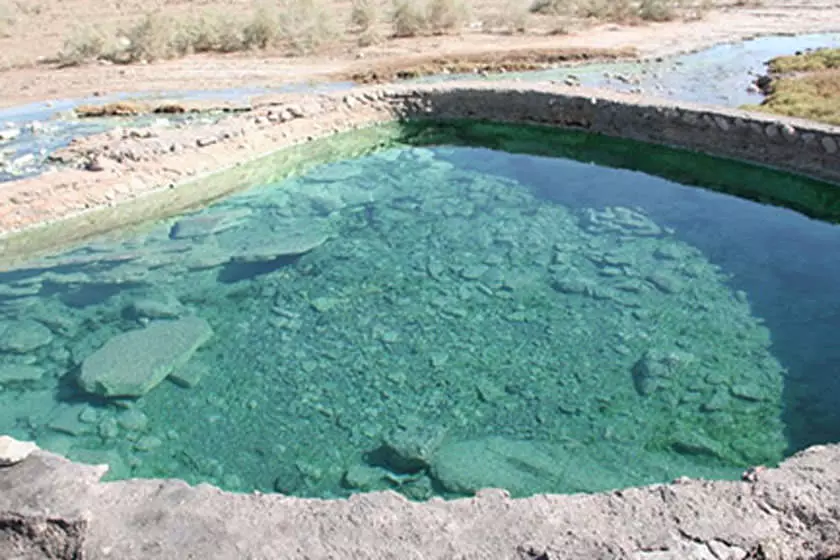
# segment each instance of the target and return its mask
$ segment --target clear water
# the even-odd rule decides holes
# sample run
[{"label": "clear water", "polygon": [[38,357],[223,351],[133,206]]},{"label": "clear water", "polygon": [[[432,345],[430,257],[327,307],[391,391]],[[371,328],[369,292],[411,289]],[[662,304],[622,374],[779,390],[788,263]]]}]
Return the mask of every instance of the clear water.
[{"label": "clear water", "polygon": [[[11,433],[78,460],[111,464],[111,477],[175,477],[243,492],[256,489],[323,498],[392,487],[413,499],[466,495],[482,487],[503,486],[517,496],[541,492],[589,492],[691,476],[735,479],[747,465],[778,462],[785,454],[812,443],[840,440],[840,349],[833,343],[840,321],[840,265],[834,255],[840,236],[837,226],[785,209],[683,184],[699,184],[790,205],[828,220],[837,220],[837,187],[720,160],[593,136],[540,129],[453,123],[416,129],[390,148],[313,168],[299,176],[256,186],[190,215],[175,217],[123,236],[106,238],[0,273],[0,433]],[[137,399],[99,397],[80,389],[80,365],[121,333],[184,323],[179,317],[201,317],[214,333],[174,374]],[[138,360],[176,344],[171,334],[111,355],[110,373],[131,370]]]},{"label": "clear water", "polygon": [[[582,85],[625,92],[641,92],[661,98],[734,107],[750,104],[760,104],[764,97],[751,86],[757,76],[766,73],[766,62],[778,56],[789,55],[800,50],[840,46],[840,33],[828,33],[791,36],[770,36],[728,44],[722,44],[693,53],[638,62],[622,62],[589,64],[538,71],[489,75],[484,78],[490,80],[517,80],[525,82],[556,81],[562,83],[571,78]],[[476,79],[476,75],[449,75],[424,78],[420,82]]]}]

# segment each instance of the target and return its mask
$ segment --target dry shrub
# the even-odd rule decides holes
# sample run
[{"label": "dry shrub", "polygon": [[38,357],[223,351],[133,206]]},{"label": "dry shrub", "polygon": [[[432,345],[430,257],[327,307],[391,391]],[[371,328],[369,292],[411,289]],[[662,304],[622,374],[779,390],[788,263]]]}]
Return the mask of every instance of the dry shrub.
[{"label": "dry shrub", "polygon": [[460,29],[468,20],[470,13],[469,6],[465,0],[395,0],[392,22],[395,36],[400,37],[410,37],[419,35],[430,34],[440,35]]},{"label": "dry shrub", "polygon": [[175,25],[174,34],[170,40],[172,52],[178,55],[206,52],[235,52],[245,49],[244,26],[241,22],[231,21],[230,16],[216,11],[196,13]]},{"label": "dry shrub", "polygon": [[340,32],[335,20],[333,11],[327,0],[281,0],[278,4],[279,39],[295,54],[306,54],[314,52],[327,43],[334,41]]},{"label": "dry shrub", "polygon": [[576,11],[576,3],[572,0],[534,0],[530,6],[529,10],[530,12],[544,15],[561,15],[570,14]]},{"label": "dry shrub", "polygon": [[642,20],[663,22],[675,19],[680,8],[679,3],[672,0],[641,0],[638,9],[638,15]]},{"label": "dry shrub", "polygon": [[360,46],[368,46],[377,43],[382,39],[377,29],[380,17],[380,11],[381,7],[378,0],[353,0],[350,22],[351,26],[358,35],[358,42]]},{"label": "dry shrub", "polygon": [[527,0],[507,0],[495,18],[485,22],[485,26],[493,30],[511,34],[516,33],[523,33],[527,30],[529,21],[529,12],[533,6],[529,7]]},{"label": "dry shrub", "polygon": [[6,38],[11,36],[13,28],[17,22],[17,6],[11,2],[6,0],[0,0],[0,38]]},{"label": "dry shrub", "polygon": [[469,8],[465,0],[430,0],[428,7],[428,30],[435,34],[442,34],[457,30],[464,26],[468,21],[470,14]]},{"label": "dry shrub", "polygon": [[96,60],[100,58],[107,57],[109,44],[112,40],[102,29],[94,26],[76,26],[66,40],[57,58],[60,67],[75,66]]},{"label": "dry shrub", "polygon": [[178,40],[178,25],[176,21],[158,14],[148,14],[137,24],[126,31],[124,35],[128,42],[128,46],[122,51],[115,53],[113,58],[119,62],[132,62],[151,61],[170,58],[187,53],[184,47]]},{"label": "dry shrub", "polygon": [[419,35],[425,32],[426,26],[426,12],[424,3],[411,0],[395,0],[392,20],[395,37],[411,37]]},{"label": "dry shrub", "polygon": [[250,20],[245,26],[243,30],[243,42],[245,47],[264,49],[276,43],[279,37],[279,20],[276,8],[267,2],[263,2],[255,6],[255,8]]},{"label": "dry shrub", "polygon": [[580,17],[615,22],[621,22],[632,21],[636,15],[636,7],[631,0],[585,0],[577,4],[577,12]]}]

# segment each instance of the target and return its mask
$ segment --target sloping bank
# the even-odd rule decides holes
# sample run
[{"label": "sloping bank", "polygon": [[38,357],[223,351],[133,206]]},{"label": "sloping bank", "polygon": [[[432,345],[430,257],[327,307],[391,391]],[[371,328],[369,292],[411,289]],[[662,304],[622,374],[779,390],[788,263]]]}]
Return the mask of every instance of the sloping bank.
[{"label": "sloping bank", "polygon": [[[276,176],[281,166],[286,175],[321,160],[347,157],[416,134],[416,127],[398,124],[430,120],[475,119],[554,126],[663,145],[757,163],[831,182],[840,182],[840,128],[808,121],[568,87],[506,83],[365,87],[350,93],[282,96],[255,101],[251,110],[211,124],[184,128],[117,130],[76,141],[53,157],[69,166],[55,173],[5,184],[0,191],[0,248],[4,261],[134,223],[180,211]],[[813,192],[737,193],[802,209],[813,206]],[[356,129],[369,129],[353,133],[357,140],[348,154],[319,148],[310,141]],[[369,131],[372,124],[395,123],[387,133]],[[681,164],[676,157],[670,175],[679,181]],[[714,183],[714,165],[705,170],[709,182]],[[270,165],[260,158],[274,153]],[[627,164],[619,158],[609,164],[620,166]]]}]

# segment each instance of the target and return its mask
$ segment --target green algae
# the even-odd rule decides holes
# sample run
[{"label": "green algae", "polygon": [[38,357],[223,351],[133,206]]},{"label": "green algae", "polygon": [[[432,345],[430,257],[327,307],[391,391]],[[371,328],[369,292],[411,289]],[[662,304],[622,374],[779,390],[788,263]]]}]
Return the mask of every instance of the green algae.
[{"label": "green algae", "polygon": [[[735,207],[754,235],[767,212],[785,212],[678,185],[640,173],[579,163],[574,159],[651,170],[646,153],[672,173],[712,188],[738,176],[737,189],[772,191],[777,202],[792,184],[816,212],[833,213],[826,185],[714,159],[720,176],[704,172],[710,161],[604,138],[485,124],[450,123],[444,126],[389,127],[366,133],[385,149],[373,152],[350,141],[353,160],[339,138],[308,153],[327,165],[310,164],[304,151],[283,154],[237,173],[241,181],[259,184],[201,210],[136,229],[130,235],[99,240],[3,274],[2,328],[42,333],[24,352],[3,353],[1,372],[36,366],[41,374],[0,381],[0,428],[78,460],[110,463],[112,477],[176,477],[241,491],[260,490],[326,498],[391,487],[414,499],[468,494],[486,485],[506,486],[514,493],[595,491],[689,476],[733,479],[748,465],[779,462],[791,445],[785,420],[788,373],[776,355],[785,333],[771,331],[754,310],[773,289],[739,290],[774,276],[766,260],[754,279],[733,274],[723,264],[758,261],[748,235],[730,258],[734,238],[717,238],[733,226],[724,209]],[[140,399],[92,399],[79,389],[79,365],[122,333],[192,315],[209,322],[215,334],[184,366]],[[304,252],[294,235],[303,230],[319,232]],[[808,288],[786,272],[784,290]],[[558,160],[513,154],[523,151],[574,158]],[[467,147],[492,141],[504,152]],[[814,308],[837,304],[828,294]],[[825,224],[809,224],[833,240]],[[789,214],[773,214],[785,228]]]}]

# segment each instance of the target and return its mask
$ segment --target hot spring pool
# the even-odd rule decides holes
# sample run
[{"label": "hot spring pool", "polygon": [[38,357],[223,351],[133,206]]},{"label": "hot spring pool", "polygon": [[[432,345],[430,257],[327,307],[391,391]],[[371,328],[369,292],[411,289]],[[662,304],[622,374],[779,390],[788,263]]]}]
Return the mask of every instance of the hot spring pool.
[{"label": "hot spring pool", "polygon": [[[515,497],[544,492],[589,492],[670,480],[677,477],[737,478],[747,465],[772,464],[808,444],[840,440],[840,347],[835,342],[840,322],[840,235],[836,187],[741,164],[618,140],[533,128],[451,122],[427,127],[407,141],[242,191],[201,210],[79,246],[0,273],[0,431],[84,462],[109,463],[111,478],[174,477],[237,491],[276,491],[300,496],[339,497],[358,491],[394,489],[413,499],[467,495],[483,487],[506,487]],[[718,192],[787,204],[803,213]]]}]

